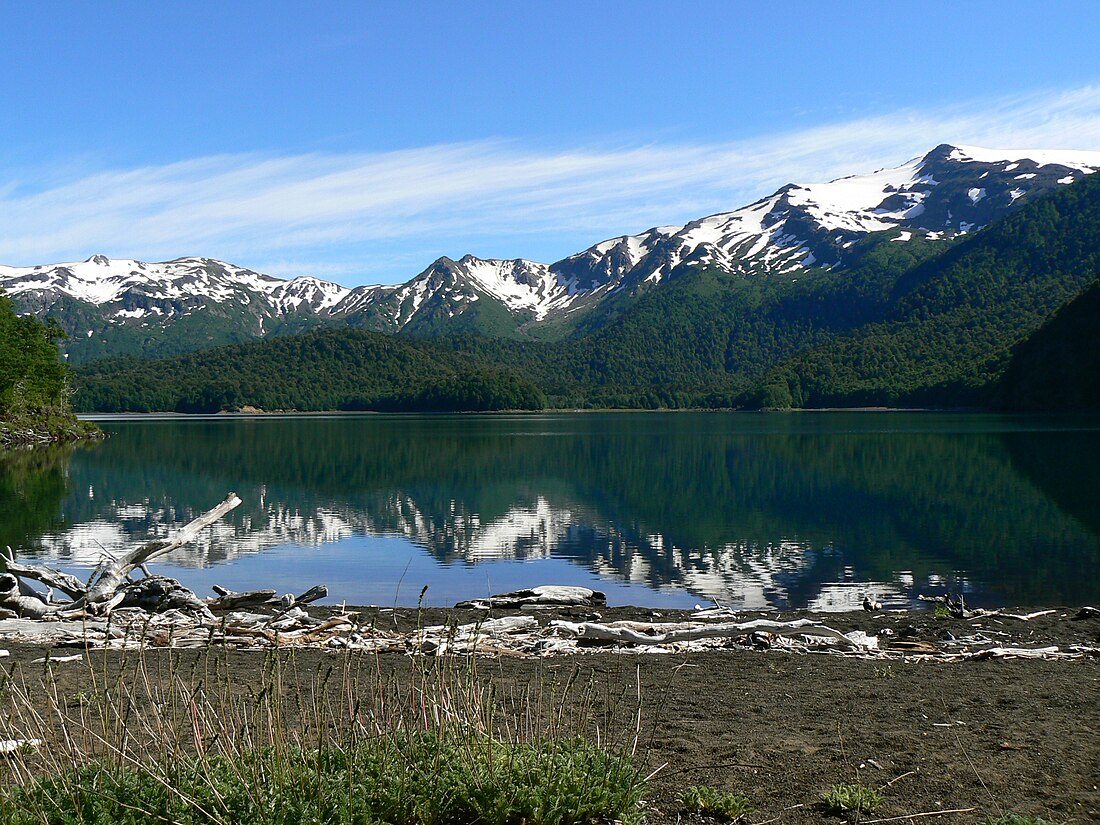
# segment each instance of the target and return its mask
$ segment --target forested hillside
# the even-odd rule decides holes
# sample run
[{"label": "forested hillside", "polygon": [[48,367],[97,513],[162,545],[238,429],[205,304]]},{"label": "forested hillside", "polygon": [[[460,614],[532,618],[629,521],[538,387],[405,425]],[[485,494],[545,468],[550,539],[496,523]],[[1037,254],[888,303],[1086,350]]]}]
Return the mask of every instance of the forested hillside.
[{"label": "forested hillside", "polygon": [[1100,410],[1100,279],[1097,279],[1084,293],[1064,307],[1049,321],[1014,352],[1001,385],[1002,403],[1009,408],[1029,410]]},{"label": "forested hillside", "polygon": [[[166,360],[101,362],[78,372],[79,408],[106,411],[170,410],[204,412],[253,406],[265,409],[465,409],[637,407],[804,407],[889,405],[994,407],[1001,403],[1000,382],[1014,350],[1100,275],[1100,173],[1028,204],[987,229],[949,241],[899,237],[902,230],[874,233],[852,244],[845,270],[803,269],[789,275],[736,274],[713,267],[687,269],[624,300],[610,300],[586,318],[572,338],[556,341],[520,341],[466,334],[426,339],[342,328],[226,348]],[[1055,350],[1037,346],[1029,351],[1032,374]],[[1078,380],[1095,388],[1085,372]]]},{"label": "forested hillside", "polygon": [[296,336],[214,349],[179,357],[150,361],[133,359],[98,363],[81,371],[76,401],[80,409],[114,412],[176,411],[190,413],[210,413],[250,406],[268,410],[462,410],[537,409],[545,405],[545,399],[533,385],[511,370],[486,362],[477,362],[380,334],[351,329],[331,329]]},{"label": "forested hillside", "polygon": [[1015,347],[1025,341],[1059,308],[1076,298],[1100,273],[1100,176],[1094,176],[1027,206],[944,253],[902,274],[892,288],[882,318],[857,328],[831,342],[797,355],[767,374],[756,387],[755,400],[766,406],[932,405],[995,406],[1000,402],[998,385]]},{"label": "forested hillside", "polygon": [[10,300],[0,292],[0,445],[75,437],[86,432],[72,414],[68,396],[67,371],[59,359],[57,343],[62,332],[55,326],[48,326],[31,317],[16,315]]}]

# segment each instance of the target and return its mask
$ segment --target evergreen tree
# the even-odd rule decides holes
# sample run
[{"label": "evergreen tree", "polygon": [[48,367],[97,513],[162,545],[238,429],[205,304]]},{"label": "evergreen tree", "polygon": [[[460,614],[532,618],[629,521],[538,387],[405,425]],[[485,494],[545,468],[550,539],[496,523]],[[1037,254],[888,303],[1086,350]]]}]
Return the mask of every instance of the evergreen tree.
[{"label": "evergreen tree", "polygon": [[10,300],[0,292],[0,446],[20,440],[34,441],[75,437],[88,432],[88,428],[79,424],[73,415],[69,404],[68,372],[59,359],[58,342],[64,335],[57,325],[42,323],[32,317],[17,315]]}]

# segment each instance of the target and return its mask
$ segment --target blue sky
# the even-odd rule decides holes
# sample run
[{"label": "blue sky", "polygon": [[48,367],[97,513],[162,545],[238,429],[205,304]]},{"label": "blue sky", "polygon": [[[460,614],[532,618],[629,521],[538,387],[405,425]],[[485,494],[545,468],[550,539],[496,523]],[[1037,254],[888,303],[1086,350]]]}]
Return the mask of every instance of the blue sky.
[{"label": "blue sky", "polygon": [[177,2],[0,2],[0,264],[24,265],[83,259],[95,253],[151,260],[206,254],[282,276],[313,274],[348,284],[403,282],[443,254],[553,261],[608,237],[736,208],[790,181],[815,181],[900,163],[942,142],[1023,148],[1100,148],[1100,4],[1093,2],[661,2]]}]

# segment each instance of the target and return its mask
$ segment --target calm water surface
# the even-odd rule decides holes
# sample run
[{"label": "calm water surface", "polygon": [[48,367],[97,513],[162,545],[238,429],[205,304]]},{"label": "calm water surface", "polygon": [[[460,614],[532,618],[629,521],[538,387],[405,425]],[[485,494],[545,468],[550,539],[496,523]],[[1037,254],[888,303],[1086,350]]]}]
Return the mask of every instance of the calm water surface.
[{"label": "calm water surface", "polygon": [[328,416],[111,419],[100,423],[112,436],[99,446],[0,456],[0,541],[85,576],[103,554],[161,535],[236,491],[245,502],[197,543],[155,566],[206,594],[214,582],[238,590],[272,586],[285,593],[325,582],[335,598],[349,603],[414,605],[426,585],[425,603],[435,605],[537,584],[582,584],[606,591],[611,602],[685,607],[711,599],[744,607],[850,609],[869,591],[891,606],[911,605],[919,594],[964,592],[973,605],[1079,604],[1100,602],[1100,417],[1018,417],[968,414],[833,412],[785,414],[574,414],[507,416]]}]

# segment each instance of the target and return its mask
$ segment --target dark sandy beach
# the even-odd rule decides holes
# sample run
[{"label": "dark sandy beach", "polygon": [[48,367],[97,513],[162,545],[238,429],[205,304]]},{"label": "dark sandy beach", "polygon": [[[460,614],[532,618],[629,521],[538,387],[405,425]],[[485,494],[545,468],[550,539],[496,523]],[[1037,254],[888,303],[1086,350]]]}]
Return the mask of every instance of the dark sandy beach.
[{"label": "dark sandy beach", "polygon": [[[1100,657],[1056,661],[1013,659],[945,663],[911,658],[867,659],[838,655],[732,649],[693,653],[631,655],[595,652],[572,657],[483,659],[476,664],[476,679],[492,686],[503,713],[514,713],[533,687],[559,704],[560,717],[583,719],[589,736],[599,724],[600,734],[616,749],[635,745],[636,760],[654,774],[648,796],[648,822],[669,823],[696,818],[680,811],[677,798],[688,785],[705,784],[745,794],[756,808],[744,822],[808,823],[829,820],[817,804],[822,792],[834,784],[856,782],[880,789],[885,802],[864,822],[943,810],[974,809],[925,821],[976,822],[1008,812],[1082,823],[1100,819]],[[823,614],[818,618],[838,629],[877,633],[887,627],[913,640],[936,644],[981,625],[1010,647],[1100,645],[1100,618],[1072,619],[1072,609],[1027,621],[994,617],[968,621],[934,616],[931,611],[865,614]],[[284,689],[291,691],[347,690],[317,674],[351,667],[393,687],[418,681],[439,661],[396,654],[362,654],[302,649],[285,653]],[[210,672],[212,660],[234,690],[254,690],[261,660],[271,661],[269,652],[202,650],[147,650],[149,661],[173,660],[173,671]],[[87,692],[90,660],[97,672],[114,669],[128,654],[93,651],[87,660],[55,665],[50,669],[62,699]],[[471,619],[475,612],[446,610],[365,610],[380,624],[404,628]],[[46,652],[42,647],[6,644],[11,654],[2,667],[30,685],[48,678],[43,664],[30,664]],[[635,608],[601,610],[604,619],[654,619],[653,611]],[[55,649],[54,656],[79,652]],[[165,673],[163,663],[149,670]]]}]

